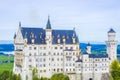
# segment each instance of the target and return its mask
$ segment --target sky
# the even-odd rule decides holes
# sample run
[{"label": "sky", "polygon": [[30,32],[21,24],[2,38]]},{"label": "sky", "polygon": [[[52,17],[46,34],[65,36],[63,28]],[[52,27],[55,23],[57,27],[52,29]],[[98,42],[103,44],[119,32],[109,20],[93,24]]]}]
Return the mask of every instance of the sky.
[{"label": "sky", "polygon": [[0,40],[13,40],[14,33],[17,32],[19,25],[19,21],[20,23],[21,21],[22,27],[35,27],[46,28],[47,18],[48,20],[48,15],[50,16],[51,26],[52,24],[52,29],[72,29],[75,27],[76,32],[79,37],[80,42],[85,41],[90,41],[103,42],[107,40],[107,31],[111,28],[113,28],[116,32],[116,38],[119,42],[120,38],[120,0],[0,0]]}]

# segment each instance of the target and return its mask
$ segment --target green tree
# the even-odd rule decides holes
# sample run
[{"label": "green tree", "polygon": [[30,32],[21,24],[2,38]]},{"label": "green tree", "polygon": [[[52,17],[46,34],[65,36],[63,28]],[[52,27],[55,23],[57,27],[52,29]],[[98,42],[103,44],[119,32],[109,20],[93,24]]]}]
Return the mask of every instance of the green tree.
[{"label": "green tree", "polygon": [[38,72],[37,68],[33,68],[32,73],[32,80],[39,80],[38,76]]},{"label": "green tree", "polygon": [[61,73],[57,74],[54,74],[51,78],[51,80],[70,80],[68,76]]},{"label": "green tree", "polygon": [[111,75],[113,79],[114,80],[120,80],[120,65],[118,60],[114,60],[111,64],[110,67]]},{"label": "green tree", "polygon": [[0,80],[7,80],[5,79],[9,78],[9,71],[4,71],[0,76]]}]

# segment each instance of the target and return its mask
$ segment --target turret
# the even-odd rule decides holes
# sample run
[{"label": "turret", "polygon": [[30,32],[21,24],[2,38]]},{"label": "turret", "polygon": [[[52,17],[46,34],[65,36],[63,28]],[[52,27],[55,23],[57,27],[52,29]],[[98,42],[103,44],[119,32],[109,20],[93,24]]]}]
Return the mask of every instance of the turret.
[{"label": "turret", "polygon": [[76,39],[75,28],[73,28],[73,32],[74,30],[72,38],[72,39],[74,45],[76,43]]},{"label": "turret", "polygon": [[26,31],[24,38],[24,43],[26,44],[28,40],[27,39],[27,33]]},{"label": "turret", "polygon": [[108,41],[106,41],[107,53],[111,61],[115,60],[116,58],[117,60],[117,43],[119,43],[115,40],[116,32],[112,29],[111,28],[108,32]]},{"label": "turret", "polygon": [[89,54],[91,54],[91,47],[90,43],[87,44],[87,48],[86,52]]},{"label": "turret", "polygon": [[16,37],[16,32],[14,35],[14,40]]},{"label": "turret", "polygon": [[116,32],[111,28],[108,32],[108,41],[115,41]]}]

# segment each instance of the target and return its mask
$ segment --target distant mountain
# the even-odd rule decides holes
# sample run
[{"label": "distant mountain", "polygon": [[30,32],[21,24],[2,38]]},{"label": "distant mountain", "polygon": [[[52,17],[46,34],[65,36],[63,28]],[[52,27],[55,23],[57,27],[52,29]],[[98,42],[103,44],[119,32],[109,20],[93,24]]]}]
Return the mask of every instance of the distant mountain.
[{"label": "distant mountain", "polygon": [[[2,41],[4,40],[0,41],[0,53],[11,54],[13,54],[14,50],[14,48],[13,41]],[[95,42],[91,44],[92,49],[91,47],[92,51],[92,53],[98,54],[99,53],[106,53],[106,45],[100,42],[95,43],[97,42]],[[80,43],[80,47],[82,50],[82,52],[85,52],[86,51],[86,47],[88,42],[84,43]],[[120,54],[120,45],[118,45],[117,53]]]},{"label": "distant mountain", "polygon": [[86,43],[95,44],[105,44],[105,42],[101,42],[95,41],[80,41],[80,43],[84,43],[88,44]]},{"label": "distant mountain", "polygon": [[10,52],[14,51],[14,45],[12,44],[0,44],[0,52]]},{"label": "distant mountain", "polygon": [[[91,47],[92,53],[98,54],[99,53],[106,53],[106,44],[91,44]],[[86,49],[87,43],[80,43],[80,47],[82,50],[83,53]],[[117,52],[119,55],[120,53],[120,45],[118,45]]]},{"label": "distant mountain", "polygon": [[15,43],[11,40],[0,40],[0,44],[12,44]]}]

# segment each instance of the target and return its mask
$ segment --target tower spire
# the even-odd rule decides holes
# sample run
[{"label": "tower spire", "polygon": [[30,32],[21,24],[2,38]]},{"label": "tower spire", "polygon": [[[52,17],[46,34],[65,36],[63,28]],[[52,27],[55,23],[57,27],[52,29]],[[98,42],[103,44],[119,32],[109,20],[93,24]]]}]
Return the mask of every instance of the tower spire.
[{"label": "tower spire", "polygon": [[19,22],[19,27],[21,27],[21,22]]},{"label": "tower spire", "polygon": [[14,40],[16,37],[16,33],[14,33]]},{"label": "tower spire", "polygon": [[50,16],[48,14],[48,19],[46,27],[46,29],[51,29],[50,18]]}]

